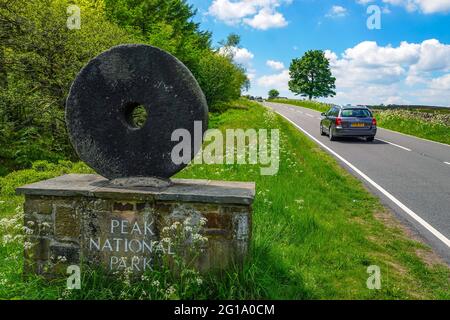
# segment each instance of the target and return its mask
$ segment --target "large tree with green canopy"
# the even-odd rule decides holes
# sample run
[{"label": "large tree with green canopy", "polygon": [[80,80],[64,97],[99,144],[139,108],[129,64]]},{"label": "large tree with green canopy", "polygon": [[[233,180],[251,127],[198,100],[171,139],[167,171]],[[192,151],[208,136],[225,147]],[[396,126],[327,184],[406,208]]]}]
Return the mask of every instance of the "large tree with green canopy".
[{"label": "large tree with green canopy", "polygon": [[310,100],[313,98],[326,97],[334,96],[336,94],[334,90],[336,78],[334,78],[330,69],[329,61],[325,56],[324,52],[320,50],[311,50],[306,52],[302,58],[293,59],[290,66],[290,75],[289,88],[294,94],[306,97]]}]

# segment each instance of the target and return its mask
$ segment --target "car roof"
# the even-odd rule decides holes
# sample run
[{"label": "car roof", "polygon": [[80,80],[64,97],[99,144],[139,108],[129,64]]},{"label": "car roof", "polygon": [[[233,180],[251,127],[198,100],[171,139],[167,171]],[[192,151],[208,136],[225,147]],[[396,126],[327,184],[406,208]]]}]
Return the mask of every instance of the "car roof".
[{"label": "car roof", "polygon": [[361,106],[349,105],[342,106],[344,105],[335,105],[338,107],[342,109],[369,109],[365,106]]}]

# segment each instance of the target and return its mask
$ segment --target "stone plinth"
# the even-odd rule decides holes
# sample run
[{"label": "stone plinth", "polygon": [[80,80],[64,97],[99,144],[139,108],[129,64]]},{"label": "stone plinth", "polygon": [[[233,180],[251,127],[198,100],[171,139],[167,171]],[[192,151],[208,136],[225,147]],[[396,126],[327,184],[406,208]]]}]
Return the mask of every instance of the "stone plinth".
[{"label": "stone plinth", "polygon": [[161,242],[162,232],[177,222],[184,223],[188,217],[192,224],[205,218],[207,223],[200,227],[200,234],[208,239],[197,258],[196,267],[202,271],[227,268],[233,263],[242,263],[247,255],[251,236],[252,214],[252,204],[255,193],[255,183],[173,179],[174,184],[165,188],[155,188],[141,187],[129,188],[111,185],[107,179],[97,175],[83,175],[71,174],[17,188],[17,193],[25,195],[25,225],[31,230],[27,240],[33,245],[25,250],[25,271],[52,276],[60,272],[65,273],[67,266],[86,264],[100,267],[113,271],[129,268],[138,273],[151,268],[155,251],[171,254],[174,248],[154,245]]}]

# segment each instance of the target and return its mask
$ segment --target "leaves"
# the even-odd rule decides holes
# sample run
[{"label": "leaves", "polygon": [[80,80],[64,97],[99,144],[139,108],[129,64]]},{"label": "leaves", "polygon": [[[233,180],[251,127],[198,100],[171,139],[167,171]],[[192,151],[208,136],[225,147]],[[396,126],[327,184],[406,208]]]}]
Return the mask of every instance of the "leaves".
[{"label": "leaves", "polygon": [[290,75],[291,79],[289,82],[289,89],[297,95],[306,96],[311,100],[313,98],[334,96],[336,94],[334,90],[335,88],[335,82],[336,78],[332,76],[328,60],[325,56],[324,52],[320,50],[309,50],[301,59],[293,59],[290,66]]},{"label": "leaves", "polygon": [[279,91],[278,91],[275,89],[271,89],[268,93],[269,100],[270,99],[274,99],[278,97],[279,95]]},{"label": "leaves", "polygon": [[[67,26],[67,7],[74,2],[70,0],[0,0],[0,174],[16,169],[29,167],[34,160],[52,160],[66,158],[76,161],[77,157],[70,144],[66,131],[64,111],[66,99],[72,82],[85,64],[100,53],[115,45],[129,43],[145,43],[159,47],[173,54],[185,64],[197,78],[211,106],[237,98],[248,82],[243,68],[232,63],[232,59],[224,58],[215,53],[211,46],[211,33],[200,30],[199,24],[192,21],[196,11],[184,0],[80,0],[76,2],[81,11],[81,29],[70,30]],[[233,44],[239,41],[239,36],[232,36]]]}]

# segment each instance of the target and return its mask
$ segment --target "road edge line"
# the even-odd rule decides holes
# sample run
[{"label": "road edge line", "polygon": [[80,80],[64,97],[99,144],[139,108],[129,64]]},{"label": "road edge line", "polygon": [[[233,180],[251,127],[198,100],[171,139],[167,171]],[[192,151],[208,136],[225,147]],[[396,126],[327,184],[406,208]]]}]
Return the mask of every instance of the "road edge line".
[{"label": "road edge line", "polygon": [[[428,142],[430,142],[438,144],[445,146],[450,147],[450,144],[440,142],[412,135],[389,129],[380,126],[377,128],[381,129],[409,137],[419,139]],[[310,110],[321,113],[320,112],[320,111],[313,109],[301,106],[299,106],[287,103],[273,102],[267,101],[270,103],[285,105],[297,107],[300,107],[309,110]]]},{"label": "road edge line", "polygon": [[355,166],[348,161],[333,150],[324,144],[301,127],[285,116],[280,113],[275,111],[278,114],[288,121],[300,130],[310,138],[328,151],[344,163],[384,195],[393,202],[417,222],[425,228],[446,245],[450,248],[450,240],[448,239],[441,233],[401,202],[386,190],[374,181]]}]

